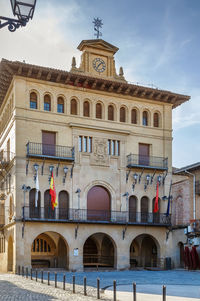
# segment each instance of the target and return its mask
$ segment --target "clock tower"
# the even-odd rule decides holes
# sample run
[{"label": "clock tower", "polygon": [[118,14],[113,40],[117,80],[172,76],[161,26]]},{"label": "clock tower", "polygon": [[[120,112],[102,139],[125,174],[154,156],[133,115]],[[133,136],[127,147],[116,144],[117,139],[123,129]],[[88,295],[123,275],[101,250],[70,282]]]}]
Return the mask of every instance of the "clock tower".
[{"label": "clock tower", "polygon": [[79,69],[76,66],[75,58],[72,59],[72,67],[70,71],[72,72],[85,74],[89,76],[98,77],[114,80],[126,82],[123,74],[123,70],[121,66],[120,70],[119,75],[116,74],[114,55],[118,50],[118,48],[107,42],[101,39],[94,39],[90,40],[83,40],[77,48],[82,51],[81,62]]}]

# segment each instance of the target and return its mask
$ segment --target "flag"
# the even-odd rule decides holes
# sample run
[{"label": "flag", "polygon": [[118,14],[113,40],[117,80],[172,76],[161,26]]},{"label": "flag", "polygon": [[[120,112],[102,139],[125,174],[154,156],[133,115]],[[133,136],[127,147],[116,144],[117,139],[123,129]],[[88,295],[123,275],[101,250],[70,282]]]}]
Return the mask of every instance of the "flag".
[{"label": "flag", "polygon": [[38,170],[36,172],[35,187],[36,190],[35,195],[35,207],[38,207],[38,202],[39,188],[39,183]]},{"label": "flag", "polygon": [[58,204],[57,201],[55,186],[53,174],[53,172],[52,170],[50,185],[50,189],[51,201],[52,208],[54,211],[55,206],[56,208]]},{"label": "flag", "polygon": [[159,211],[158,201],[159,195],[159,183],[157,182],[156,196],[154,206],[154,208],[153,212],[156,213]]},{"label": "flag", "polygon": [[171,181],[169,193],[168,200],[168,204],[167,209],[166,216],[169,216],[170,212],[170,207],[171,197],[171,193],[172,181]]}]

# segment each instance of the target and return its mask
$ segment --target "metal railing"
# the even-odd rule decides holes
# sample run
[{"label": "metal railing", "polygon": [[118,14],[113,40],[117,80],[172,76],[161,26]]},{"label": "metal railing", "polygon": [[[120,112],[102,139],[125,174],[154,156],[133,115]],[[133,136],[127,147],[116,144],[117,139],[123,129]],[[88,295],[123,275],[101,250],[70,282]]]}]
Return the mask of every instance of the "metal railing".
[{"label": "metal railing", "polygon": [[30,207],[26,206],[28,207],[23,207],[22,213],[22,217],[24,220],[41,221],[49,221],[72,222],[102,223],[125,224],[139,224],[148,225],[146,224],[153,225],[171,225],[171,215],[168,216],[164,213],[150,213],[138,212],[116,211],[92,210],[83,209],[59,208],[55,208],[53,211],[51,207]]},{"label": "metal railing", "polygon": [[0,150],[0,171],[2,167],[5,168],[3,167],[7,167],[7,164],[8,166],[10,162],[14,159],[15,155],[15,153],[10,151],[8,151]]},{"label": "metal railing", "polygon": [[113,266],[114,264],[114,256],[107,256],[95,254],[89,254],[85,255],[84,253],[83,259],[83,263],[86,267],[87,265],[90,266]]},{"label": "metal railing", "polygon": [[26,153],[28,157],[36,157],[60,159],[65,160],[74,161],[74,147],[63,146],[50,144],[36,143],[32,142],[28,142],[26,145],[27,151],[27,153]]},{"label": "metal railing", "polygon": [[128,156],[127,154],[127,167],[129,168],[133,167],[150,168],[158,169],[163,170],[167,170],[168,168],[168,158],[159,157],[151,156],[145,156],[133,154],[129,154]]}]

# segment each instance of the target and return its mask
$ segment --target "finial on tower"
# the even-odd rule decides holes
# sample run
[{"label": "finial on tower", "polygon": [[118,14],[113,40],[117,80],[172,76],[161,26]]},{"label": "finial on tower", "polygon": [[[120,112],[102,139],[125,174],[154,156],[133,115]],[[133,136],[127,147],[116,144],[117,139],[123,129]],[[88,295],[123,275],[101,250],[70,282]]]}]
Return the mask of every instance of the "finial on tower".
[{"label": "finial on tower", "polygon": [[102,34],[99,29],[102,28],[103,22],[102,24],[102,20],[97,17],[98,18],[94,18],[93,25],[94,23],[94,30],[97,32],[94,34],[97,38],[98,40],[101,35],[102,37]]}]

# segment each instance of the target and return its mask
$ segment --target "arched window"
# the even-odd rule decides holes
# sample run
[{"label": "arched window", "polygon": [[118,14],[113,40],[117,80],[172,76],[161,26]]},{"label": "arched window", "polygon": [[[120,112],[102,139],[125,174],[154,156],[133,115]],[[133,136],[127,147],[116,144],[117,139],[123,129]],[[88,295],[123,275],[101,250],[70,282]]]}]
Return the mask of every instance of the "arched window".
[{"label": "arched window", "polygon": [[159,114],[158,113],[154,113],[153,121],[154,127],[159,127]]},{"label": "arched window", "polygon": [[149,201],[147,197],[145,196],[141,198],[141,222],[147,222],[148,220],[148,205]]},{"label": "arched window", "polygon": [[51,198],[50,191],[49,189],[45,191],[44,196],[44,218],[47,219],[55,219],[55,210],[52,209]]},{"label": "arched window", "polygon": [[129,201],[129,221],[132,222],[136,222],[136,218],[137,204],[137,200],[136,196],[130,196]]},{"label": "arched window", "polygon": [[125,122],[126,120],[126,114],[125,109],[126,108],[122,107],[120,109],[120,122]]},{"label": "arched window", "polygon": [[58,200],[59,208],[59,219],[68,219],[69,202],[69,197],[67,191],[60,191],[59,194],[59,198],[58,196],[59,202]]},{"label": "arched window", "polygon": [[97,103],[96,106],[96,118],[102,119],[102,105],[99,103]]},{"label": "arched window", "polygon": [[146,111],[144,111],[143,114],[142,124],[145,126],[148,126],[148,112]]},{"label": "arched window", "polygon": [[47,111],[51,111],[51,100],[50,95],[46,94],[44,97],[44,110]]},{"label": "arched window", "polygon": [[114,109],[113,105],[109,105],[108,108],[108,120],[109,120],[113,121],[114,119]]},{"label": "arched window", "polygon": [[[29,195],[29,217],[32,218],[40,218],[40,209],[41,195],[40,191],[38,192],[37,203],[36,202],[36,189],[34,188],[30,190]],[[26,213],[26,208],[25,211]]]},{"label": "arched window", "polygon": [[64,113],[64,101],[63,97],[58,97],[57,102],[57,112],[60,113]]},{"label": "arched window", "polygon": [[33,109],[37,109],[37,94],[35,92],[31,92],[30,95],[30,108]]},{"label": "arched window", "polygon": [[84,101],[83,108],[83,116],[88,117],[90,116],[90,105],[88,101]]},{"label": "arched window", "polygon": [[136,124],[137,124],[137,110],[136,109],[132,109],[131,114],[131,123]]},{"label": "arched window", "polygon": [[77,115],[77,103],[76,99],[72,99],[71,102],[71,106],[70,113],[73,115]]},{"label": "arched window", "polygon": [[158,198],[158,210],[155,214],[154,210],[155,206],[155,202],[156,198],[154,198],[152,204],[153,219],[154,224],[155,223],[159,223],[160,221],[160,213],[159,215],[160,211],[160,198]]}]

